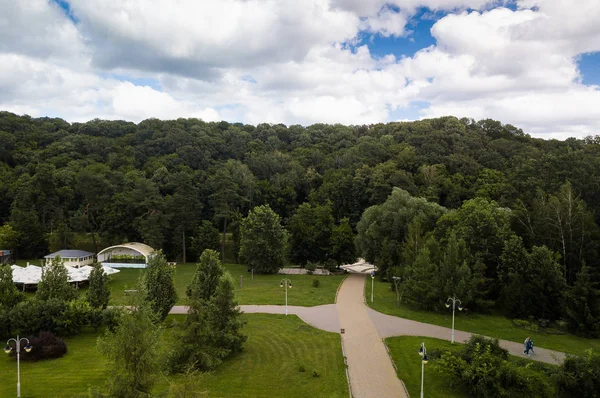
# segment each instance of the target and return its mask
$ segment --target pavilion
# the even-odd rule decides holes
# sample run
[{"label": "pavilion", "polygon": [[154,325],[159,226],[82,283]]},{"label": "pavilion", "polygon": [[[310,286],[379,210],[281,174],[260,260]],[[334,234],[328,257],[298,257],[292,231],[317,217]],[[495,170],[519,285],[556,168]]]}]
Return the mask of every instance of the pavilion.
[{"label": "pavilion", "polygon": [[153,248],[145,244],[137,242],[130,242],[117,245],[106,248],[100,251],[97,256],[99,262],[105,265],[115,268],[146,268],[149,259],[154,250]]}]

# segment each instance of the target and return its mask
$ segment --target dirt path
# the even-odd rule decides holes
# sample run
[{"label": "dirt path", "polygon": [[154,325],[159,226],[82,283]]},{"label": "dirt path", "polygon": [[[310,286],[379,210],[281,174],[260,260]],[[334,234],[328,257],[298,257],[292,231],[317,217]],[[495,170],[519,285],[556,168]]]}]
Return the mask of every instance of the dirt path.
[{"label": "dirt path", "polygon": [[403,383],[398,378],[394,367],[382,339],[368,313],[368,309],[364,303],[364,285],[365,275],[351,274],[344,281],[338,293],[336,304],[341,328],[345,331],[342,335],[342,342],[347,361],[352,394],[356,398],[376,397],[380,398],[389,397],[407,397]]}]

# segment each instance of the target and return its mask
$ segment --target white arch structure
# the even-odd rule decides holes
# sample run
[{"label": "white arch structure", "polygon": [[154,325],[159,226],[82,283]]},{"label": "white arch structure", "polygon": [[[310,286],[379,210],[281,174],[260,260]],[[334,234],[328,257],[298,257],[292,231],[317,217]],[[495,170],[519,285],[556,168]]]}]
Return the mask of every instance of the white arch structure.
[{"label": "white arch structure", "polygon": [[[154,251],[153,248],[145,244],[137,242],[131,242],[105,248],[97,254],[98,262],[114,268],[144,268],[148,265],[148,260]],[[133,256],[144,257],[144,261],[124,261],[121,256]]]}]

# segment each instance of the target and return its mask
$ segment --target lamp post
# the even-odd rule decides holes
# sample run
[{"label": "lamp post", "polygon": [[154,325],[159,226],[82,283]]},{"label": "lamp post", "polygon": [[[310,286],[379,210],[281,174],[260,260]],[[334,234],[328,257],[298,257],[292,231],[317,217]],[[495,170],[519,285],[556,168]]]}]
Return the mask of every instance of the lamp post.
[{"label": "lamp post", "polygon": [[458,303],[458,307],[457,307],[461,312],[463,308],[462,306],[462,302],[454,296],[452,297],[448,297],[448,298],[445,304],[446,308],[450,308],[450,303],[452,303],[452,334],[451,341],[452,345],[454,343],[455,335],[454,324],[455,326],[455,311],[457,301]]},{"label": "lamp post", "polygon": [[9,339],[4,350],[8,355],[13,349],[9,342],[14,342],[16,350],[17,358],[17,397],[19,398],[21,397],[20,386],[20,361],[21,341],[26,341],[27,345],[24,348],[26,352],[30,352],[32,348],[28,339],[26,338],[20,338],[17,335],[16,339],[14,338]]},{"label": "lamp post", "polygon": [[421,389],[420,394],[420,398],[424,398],[424,366],[428,361],[428,357],[427,357],[425,344],[423,341],[418,352],[421,357],[422,367]]},{"label": "lamp post", "polygon": [[290,279],[285,278],[280,281],[280,287],[283,287],[285,290],[285,314],[287,317],[288,313],[288,289],[291,289],[292,287],[292,283]]},{"label": "lamp post", "polygon": [[402,279],[401,278],[396,276],[392,276],[392,278],[394,285],[397,297],[397,305],[399,308],[400,304],[400,299],[399,286],[400,284]]},{"label": "lamp post", "polygon": [[371,303],[373,303],[374,293],[374,283],[375,273],[373,272],[369,275],[371,275],[372,284],[371,289]]}]

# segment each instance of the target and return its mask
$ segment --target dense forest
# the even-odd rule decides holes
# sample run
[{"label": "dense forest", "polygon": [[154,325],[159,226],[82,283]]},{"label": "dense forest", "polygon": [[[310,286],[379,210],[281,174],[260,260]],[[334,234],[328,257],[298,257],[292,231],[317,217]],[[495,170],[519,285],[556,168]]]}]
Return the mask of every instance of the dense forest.
[{"label": "dense forest", "polygon": [[[597,284],[600,265],[600,136],[562,141],[532,138],[516,127],[489,119],[480,121],[450,117],[418,121],[356,126],[315,124],[308,127],[262,124],[256,126],[223,122],[207,123],[197,119],[148,120],[138,123],[97,120],[73,124],[60,119],[28,117],[0,111],[0,247],[15,249],[19,258],[36,258],[53,248],[72,247],[78,235],[90,236],[96,246],[127,241],[142,241],[164,251],[168,258],[190,261],[200,254],[194,248],[210,224],[232,235],[235,255],[239,249],[239,231],[243,219],[256,206],[269,205],[290,233],[289,259],[294,263],[326,262],[334,251],[346,253],[344,236],[356,234],[358,254],[379,265],[384,278],[393,273],[415,280],[406,294],[425,307],[432,305],[426,296],[433,289],[422,275],[439,276],[444,264],[454,264],[448,275],[470,275],[461,281],[472,293],[471,306],[484,309],[524,290],[519,280],[533,283],[525,289],[549,292],[548,302],[534,314],[552,319],[565,314],[568,309],[551,314],[548,308],[557,299],[562,307],[568,295],[578,289],[577,296],[589,296],[577,311],[592,323],[600,310]],[[537,305],[536,296],[503,305],[515,315],[533,315],[522,307]],[[453,293],[457,286],[437,286],[440,294]]]}]

